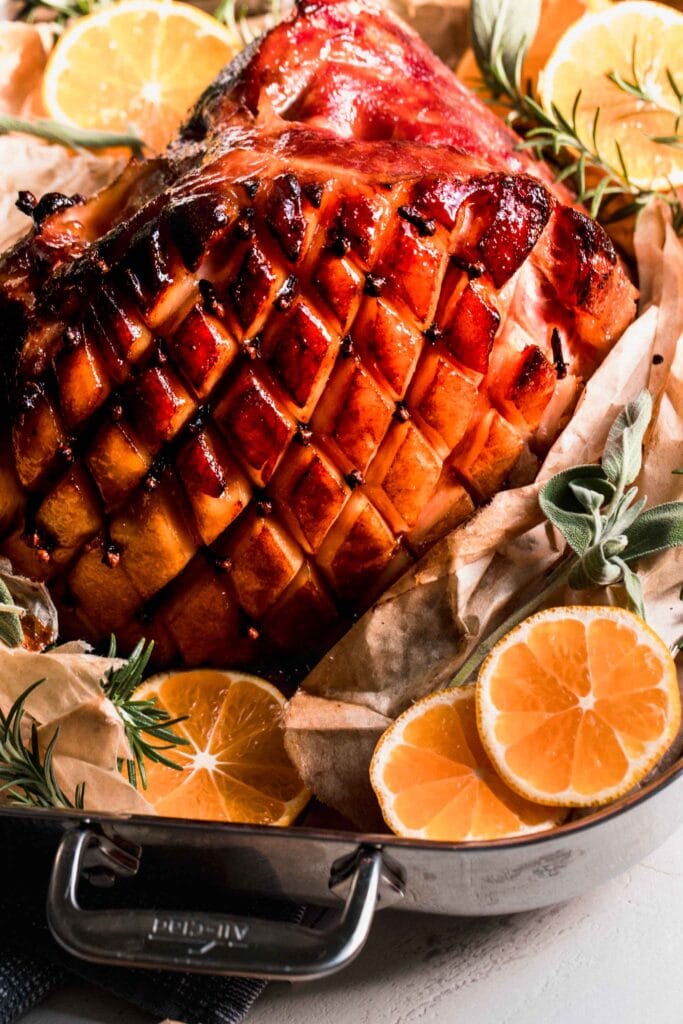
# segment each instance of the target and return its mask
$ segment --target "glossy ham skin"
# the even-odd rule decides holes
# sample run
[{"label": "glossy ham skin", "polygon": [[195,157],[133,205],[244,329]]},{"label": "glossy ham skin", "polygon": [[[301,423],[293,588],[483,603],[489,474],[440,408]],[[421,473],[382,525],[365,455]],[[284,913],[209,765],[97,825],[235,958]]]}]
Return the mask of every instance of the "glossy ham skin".
[{"label": "glossy ham skin", "polygon": [[157,160],[131,163],[117,184],[87,203],[48,197],[34,210],[35,229],[0,263],[0,352],[10,433],[0,455],[0,550],[21,571],[49,581],[59,606],[64,634],[100,641],[113,631],[126,646],[143,634],[156,640],[158,662],[279,665],[288,657],[313,658],[405,567],[506,483],[515,467],[546,447],[585,380],[634,315],[635,292],[603,231],[553,190],[544,171],[515,149],[515,136],[459,84],[405,25],[374,6],[346,0],[306,5],[228,68],[202,98],[176,142]]}]

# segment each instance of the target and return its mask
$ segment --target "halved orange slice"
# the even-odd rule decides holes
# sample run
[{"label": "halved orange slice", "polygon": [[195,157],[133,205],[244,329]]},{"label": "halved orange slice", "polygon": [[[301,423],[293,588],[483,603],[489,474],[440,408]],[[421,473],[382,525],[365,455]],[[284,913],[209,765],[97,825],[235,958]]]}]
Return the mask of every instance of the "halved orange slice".
[{"label": "halved orange slice", "polygon": [[145,795],[160,815],[176,817],[285,826],[292,823],[308,801],[309,796],[285,750],[282,717],[285,698],[275,687],[260,678],[236,672],[200,669],[154,676],[136,691],[135,699],[146,700],[152,698],[174,718],[188,715],[188,719],[177,726],[176,730],[190,742],[187,746],[179,746],[167,755],[182,767],[182,772],[152,761],[146,766],[148,786]]},{"label": "halved orange slice", "polygon": [[[620,173],[624,163],[631,182],[643,188],[666,189],[683,185],[683,150],[680,144],[679,123],[683,90],[683,14],[666,5],[648,0],[623,0],[600,12],[585,15],[569,28],[559,41],[539,79],[540,98],[549,111],[553,105],[570,121],[575,113],[579,138],[592,150],[596,145],[604,159]],[[621,88],[609,76],[617,76],[622,82]]]},{"label": "halved orange slice", "polygon": [[173,137],[189,109],[220,70],[241,49],[241,43],[233,31],[196,7],[173,0],[120,0],[76,21],[60,38],[48,61],[43,82],[43,105],[50,118],[83,128],[122,132],[133,130],[155,152],[160,152]]},{"label": "halved orange slice", "polygon": [[488,840],[537,832],[558,825],[566,815],[561,809],[539,806],[520,797],[501,780],[490,763],[477,732],[474,685],[437,692],[418,702],[401,715],[380,738],[371,763],[370,778],[386,823],[396,834],[404,837],[446,841]]},{"label": "halved orange slice", "polygon": [[681,722],[681,706],[675,664],[665,644],[640,618],[618,607],[578,607],[549,608],[525,620],[498,643],[481,668],[477,686],[477,720],[482,741],[497,770],[509,786],[531,801],[576,807],[605,804],[624,794],[642,780],[671,745]]}]

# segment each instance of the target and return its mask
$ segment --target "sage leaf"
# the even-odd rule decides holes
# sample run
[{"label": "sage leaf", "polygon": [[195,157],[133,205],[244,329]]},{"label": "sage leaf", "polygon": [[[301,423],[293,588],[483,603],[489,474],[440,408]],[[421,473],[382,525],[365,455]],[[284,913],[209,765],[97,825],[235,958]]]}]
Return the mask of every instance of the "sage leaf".
[{"label": "sage leaf", "polygon": [[31,121],[0,113],[0,135],[15,132],[34,136],[51,143],[57,144],[76,151],[81,151],[85,149],[94,150],[122,147],[130,149],[135,156],[142,156],[145,143],[132,132],[126,133],[108,132],[81,128],[46,119]]},{"label": "sage leaf", "polygon": [[541,0],[525,0],[524,4],[516,0],[472,0],[470,11],[470,38],[477,62],[496,96],[501,90],[493,75],[487,74],[487,69],[499,62],[511,84],[515,81],[522,61],[537,32],[540,18]]},{"label": "sage leaf", "polygon": [[646,619],[642,586],[639,576],[629,568],[627,564],[619,559],[621,566],[624,586],[628,601],[628,608],[644,620]]},{"label": "sage leaf", "polygon": [[622,557],[629,562],[672,548],[683,546],[683,502],[670,502],[645,510],[626,531],[628,545]]},{"label": "sage leaf", "polygon": [[589,513],[597,512],[602,506],[605,500],[605,495],[587,486],[583,486],[574,481],[570,481],[569,486],[573,494],[581,506]]},{"label": "sage leaf", "polygon": [[574,488],[580,486],[600,494],[609,499],[614,494],[614,489],[608,481],[600,478],[600,468],[594,465],[582,465],[556,474],[543,487],[539,495],[539,502],[544,515],[563,535],[572,549],[579,555],[583,555],[595,540],[595,524],[594,517],[588,514],[578,500]]},{"label": "sage leaf", "polygon": [[[0,641],[9,647],[18,647],[22,645],[23,641],[23,632],[19,616],[16,612],[8,610],[4,610],[0,612]],[[0,580],[0,603],[9,608],[14,608],[15,604],[8,589],[2,580]]]},{"label": "sage leaf", "polygon": [[644,497],[637,500],[635,504],[631,504],[637,496],[637,488],[630,488],[623,497],[622,501],[611,518],[613,519],[612,532],[619,534],[624,534],[641,514],[646,504],[647,499]]},{"label": "sage leaf", "polygon": [[627,544],[626,537],[605,539],[591,546],[582,556],[577,566],[573,569],[569,579],[570,585],[575,589],[583,589],[594,586],[608,586],[617,583],[622,579],[623,571],[617,556],[621,555]]},{"label": "sage leaf", "polygon": [[615,486],[620,493],[624,487],[634,481],[640,472],[642,461],[642,447],[644,435],[652,415],[652,399],[648,390],[642,390],[634,401],[628,404],[616,418],[609,431],[601,462],[602,468],[606,476]]}]

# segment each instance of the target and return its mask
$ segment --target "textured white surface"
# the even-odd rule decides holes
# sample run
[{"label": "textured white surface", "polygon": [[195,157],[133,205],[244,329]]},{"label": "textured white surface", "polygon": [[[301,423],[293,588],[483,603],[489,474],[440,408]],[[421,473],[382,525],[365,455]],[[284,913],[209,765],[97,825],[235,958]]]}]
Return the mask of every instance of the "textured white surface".
[{"label": "textured white surface", "polygon": [[[346,971],[325,981],[301,986],[272,985],[248,1017],[248,1024],[419,1024],[635,1024],[682,1024],[683,1012],[683,828],[666,845],[633,870],[586,897],[571,904],[519,916],[475,921],[460,921],[387,912],[378,916],[364,954]],[[149,1024],[151,1018],[82,987],[53,997],[44,1007],[27,1016],[22,1024]]]}]

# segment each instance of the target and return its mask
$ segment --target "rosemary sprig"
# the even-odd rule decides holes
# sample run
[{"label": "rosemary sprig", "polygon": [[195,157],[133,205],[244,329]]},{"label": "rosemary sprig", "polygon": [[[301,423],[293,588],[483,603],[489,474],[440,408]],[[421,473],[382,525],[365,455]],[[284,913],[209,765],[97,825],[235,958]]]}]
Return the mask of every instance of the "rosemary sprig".
[{"label": "rosemary sprig", "polygon": [[468,681],[500,639],[518,624],[544,604],[558,587],[567,584],[576,590],[621,584],[625,590],[627,607],[645,619],[645,613],[641,583],[630,563],[668,549],[683,546],[683,502],[671,502],[645,509],[646,498],[638,497],[638,489],[631,485],[640,472],[643,439],[652,414],[652,400],[649,392],[644,391],[616,417],[610,430],[600,464],[575,466],[552,477],[541,490],[539,500],[544,516],[567,540],[568,552],[529,601],[510,616],[474,650],[452,679],[451,685],[461,685]]},{"label": "rosemary sprig", "polygon": [[[637,50],[638,40],[636,36],[633,42],[630,67],[632,79],[627,79],[618,72],[612,71],[608,73],[607,78],[623,92],[627,93],[637,98],[640,102],[648,104],[660,110],[669,108],[662,105],[661,100],[651,94],[639,74],[637,68]],[[671,69],[667,67],[664,71],[678,104],[677,109],[670,112],[676,114],[675,129],[675,134],[671,136],[651,136],[650,141],[665,145],[676,144],[683,142],[679,132],[680,123],[683,116],[683,92],[678,85]]]},{"label": "rosemary sprig", "polygon": [[17,20],[23,20],[29,22],[33,22],[46,15],[52,15],[51,24],[61,27],[68,21],[92,13],[109,0],[24,0],[16,16]]},{"label": "rosemary sprig", "polygon": [[118,147],[128,148],[137,156],[142,156],[145,143],[133,133],[118,133],[84,129],[45,119],[30,121],[0,113],[0,135],[16,132],[31,135],[76,151],[105,149]]},{"label": "rosemary sprig", "polygon": [[[520,149],[528,149],[549,165],[557,181],[565,181],[575,193],[578,200],[588,207],[592,216],[608,224],[635,215],[654,198],[662,199],[671,209],[673,227],[677,234],[683,235],[683,205],[673,185],[668,192],[642,187],[633,182],[620,147],[616,144],[618,166],[614,166],[601,151],[598,138],[601,111],[596,109],[588,143],[582,138],[577,123],[581,91],[575,97],[571,114],[567,116],[553,104],[549,112],[542,106],[529,83],[522,85],[522,64],[537,27],[539,6],[537,0],[527,0],[524,5],[510,4],[510,0],[471,0],[471,26],[473,49],[481,72],[496,101],[507,108],[507,120],[523,138]],[[607,76],[618,88],[662,109],[661,104],[649,95],[636,70],[636,50],[634,45],[632,57],[632,80],[626,79],[614,71]],[[683,144],[678,128],[683,112],[683,91],[678,85],[672,72],[667,70],[667,78],[680,106],[672,136],[654,136],[650,141],[677,147]],[[520,22],[516,35],[510,39],[499,27],[508,23],[511,6]],[[600,172],[600,179],[596,185],[588,185],[587,168]]]},{"label": "rosemary sprig", "polygon": [[62,790],[54,774],[53,755],[59,732],[57,728],[43,756],[40,751],[36,725],[32,724],[30,744],[26,745],[22,736],[22,725],[25,712],[25,703],[30,694],[45,681],[39,680],[22,693],[5,716],[0,709],[0,793],[4,792],[13,803],[46,808],[83,809],[84,783],[76,787],[73,803]]},{"label": "rosemary sprig", "polygon": [[[172,719],[166,711],[158,706],[153,699],[135,700],[132,695],[142,681],[153,649],[154,643],[140,640],[126,663],[119,668],[108,670],[102,683],[104,693],[115,706],[124,726],[125,733],[131,749],[132,758],[125,761],[129,783],[137,789],[138,777],[143,788],[147,788],[145,760],[159,763],[181,771],[181,766],[162,753],[179,745],[186,745],[189,741],[175,732],[173,728],[188,717]],[[116,657],[116,642],[112,636],[107,656]],[[151,743],[149,739],[162,741],[158,744]],[[123,759],[119,760],[119,770],[123,765]]]}]

